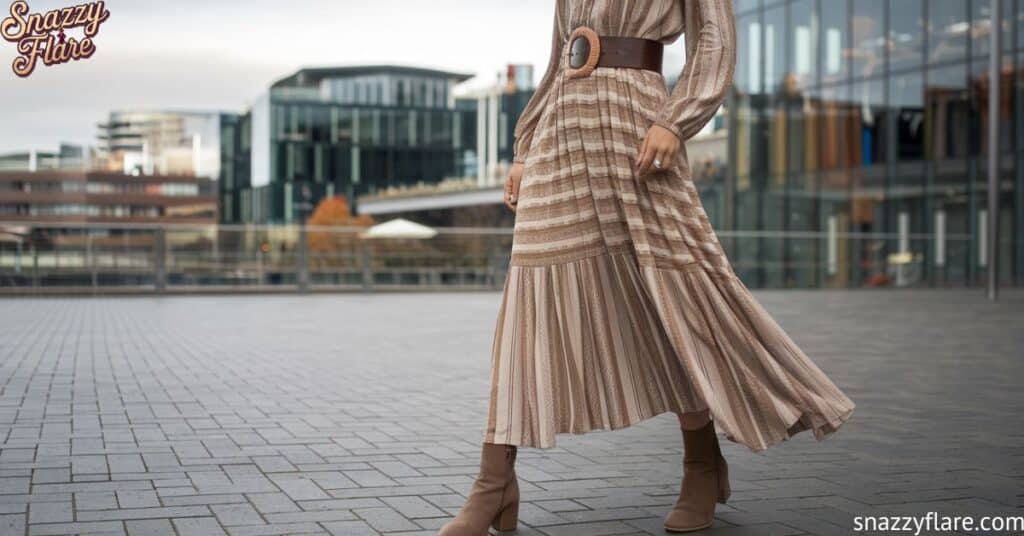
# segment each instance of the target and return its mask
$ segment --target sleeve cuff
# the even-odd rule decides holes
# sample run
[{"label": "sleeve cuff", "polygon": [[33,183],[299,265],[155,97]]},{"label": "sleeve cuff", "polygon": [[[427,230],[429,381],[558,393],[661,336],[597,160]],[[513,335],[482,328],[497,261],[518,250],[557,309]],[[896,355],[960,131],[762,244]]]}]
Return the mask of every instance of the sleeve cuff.
[{"label": "sleeve cuff", "polygon": [[662,127],[671,132],[678,138],[681,143],[686,141],[679,128],[678,128],[672,123],[663,118],[659,117],[654,122],[654,124]]}]

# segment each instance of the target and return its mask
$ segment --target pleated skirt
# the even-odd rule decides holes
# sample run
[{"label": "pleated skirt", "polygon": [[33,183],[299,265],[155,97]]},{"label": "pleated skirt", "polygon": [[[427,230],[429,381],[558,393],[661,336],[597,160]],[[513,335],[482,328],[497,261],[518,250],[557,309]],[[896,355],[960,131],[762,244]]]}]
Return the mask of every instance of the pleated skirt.
[{"label": "pleated skirt", "polygon": [[554,447],[557,434],[623,428],[666,412],[684,415],[709,414],[725,437],[759,451],[806,429],[821,439],[835,432],[854,410],[854,403],[800,350],[736,277],[708,220],[692,180],[685,148],[665,169],[640,179],[633,169],[642,140],[668,94],[662,76],[650,71],[600,68],[584,79],[556,79],[527,156],[517,207],[511,261],[498,314],[493,347],[490,404],[484,442],[543,448]]}]

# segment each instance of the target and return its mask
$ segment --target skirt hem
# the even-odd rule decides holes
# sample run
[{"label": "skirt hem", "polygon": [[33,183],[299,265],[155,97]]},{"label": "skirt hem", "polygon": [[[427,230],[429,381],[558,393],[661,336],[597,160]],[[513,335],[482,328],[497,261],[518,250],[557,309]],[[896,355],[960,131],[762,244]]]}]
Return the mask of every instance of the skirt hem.
[{"label": "skirt hem", "polygon": [[757,453],[809,429],[819,441],[835,433],[852,415],[855,405],[804,354],[753,297],[738,278],[695,264],[682,271],[639,260],[637,253],[626,250],[545,266],[512,266],[507,279],[494,342],[491,403],[484,442],[536,448],[554,448],[557,434],[580,435],[599,430],[619,430],[668,412],[686,414],[707,411],[724,437]]},{"label": "skirt hem", "polygon": [[[756,447],[748,445],[736,439],[730,434],[716,428],[716,432],[731,442],[747,447],[751,452],[758,453],[789,440],[803,432],[811,431],[815,441],[824,441],[833,436],[852,415],[856,408],[850,408],[846,413],[827,422],[827,427],[816,428],[809,426],[800,426],[808,415],[805,414],[789,425],[785,433],[779,435]],[[635,420],[624,424],[609,423],[607,426],[601,425],[585,429],[569,430],[560,430],[554,433],[559,436],[582,436],[597,432],[612,432],[625,429],[645,422],[669,413],[679,413],[670,409],[666,409],[657,413],[641,416]],[[502,442],[496,441],[492,434],[486,434],[483,442],[489,444],[497,444],[515,446],[519,448],[532,448],[544,450],[557,448],[556,439],[546,443],[534,441],[518,441],[514,439]],[[684,415],[702,413],[708,410],[685,411]],[[711,421],[716,421],[712,416]]]}]

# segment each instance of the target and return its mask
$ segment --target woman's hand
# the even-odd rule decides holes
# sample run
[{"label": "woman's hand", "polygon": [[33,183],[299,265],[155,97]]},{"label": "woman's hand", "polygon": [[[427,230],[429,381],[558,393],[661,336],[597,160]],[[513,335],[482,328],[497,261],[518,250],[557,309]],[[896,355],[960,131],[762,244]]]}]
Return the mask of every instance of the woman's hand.
[{"label": "woman's hand", "polygon": [[504,197],[505,203],[511,211],[515,212],[518,200],[519,190],[524,168],[523,163],[514,163],[510,170],[505,183],[504,192]]},{"label": "woman's hand", "polygon": [[671,131],[659,125],[652,125],[649,130],[640,148],[636,171],[639,177],[643,177],[654,171],[659,171],[669,168],[674,164],[676,156],[681,144],[679,138]]}]

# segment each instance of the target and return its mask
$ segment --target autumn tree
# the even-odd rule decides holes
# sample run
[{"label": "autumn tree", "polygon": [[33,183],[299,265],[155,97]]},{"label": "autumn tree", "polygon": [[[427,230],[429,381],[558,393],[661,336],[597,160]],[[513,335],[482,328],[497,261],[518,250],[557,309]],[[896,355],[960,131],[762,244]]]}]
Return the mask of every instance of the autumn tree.
[{"label": "autumn tree", "polygon": [[357,232],[350,228],[355,227],[365,228],[371,226],[376,222],[368,215],[353,215],[348,202],[344,196],[337,195],[324,198],[317,206],[307,221],[307,225],[313,227],[347,227],[347,230],[330,231],[322,230],[311,230],[308,235],[308,243],[310,251],[317,252],[331,252],[342,251],[352,246],[358,239]]}]

